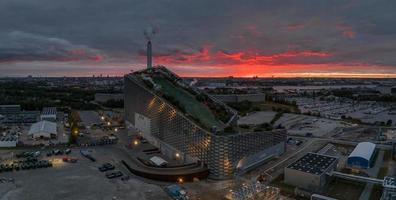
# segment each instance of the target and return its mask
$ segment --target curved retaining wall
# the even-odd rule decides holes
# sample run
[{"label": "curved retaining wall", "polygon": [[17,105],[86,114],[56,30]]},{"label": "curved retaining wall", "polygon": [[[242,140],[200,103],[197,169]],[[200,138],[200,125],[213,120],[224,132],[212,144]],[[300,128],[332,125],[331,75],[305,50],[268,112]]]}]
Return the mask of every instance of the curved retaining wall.
[{"label": "curved retaining wall", "polygon": [[173,182],[178,182],[180,178],[187,182],[191,182],[195,179],[193,178],[204,179],[209,175],[209,170],[204,168],[198,168],[189,170],[187,169],[180,169],[180,170],[173,168],[159,168],[153,169],[143,168],[127,164],[123,159],[122,161],[123,165],[132,173],[139,176],[146,178],[160,181]]}]

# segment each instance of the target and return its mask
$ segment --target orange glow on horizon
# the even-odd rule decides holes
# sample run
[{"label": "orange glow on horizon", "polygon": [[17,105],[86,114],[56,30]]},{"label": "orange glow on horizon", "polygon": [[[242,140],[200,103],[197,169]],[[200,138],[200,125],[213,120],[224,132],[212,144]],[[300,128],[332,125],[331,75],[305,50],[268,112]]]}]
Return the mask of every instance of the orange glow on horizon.
[{"label": "orange glow on horizon", "polygon": [[[396,73],[388,72],[394,70],[394,67],[390,66],[372,66],[368,65],[356,66],[351,66],[339,64],[326,64],[310,65],[288,64],[286,65],[273,66],[271,65],[218,65],[205,71],[189,72],[185,72],[176,68],[176,72],[179,76],[186,77],[227,77],[231,76],[236,77],[245,77],[247,78],[256,77],[269,78],[267,77],[282,78],[311,77],[326,78],[326,77],[333,78],[396,78]],[[216,71],[213,73],[207,73],[211,70]]]},{"label": "orange glow on horizon", "polygon": [[252,74],[238,75],[232,75],[225,74],[213,75],[209,76],[201,74],[181,73],[179,73],[179,76],[184,77],[193,77],[202,78],[209,77],[218,78],[227,77],[231,76],[237,78],[250,78],[254,77],[265,78],[316,78],[396,78],[396,74],[382,73],[342,73],[338,72],[318,73],[310,73],[304,72],[306,73],[285,73],[263,74],[256,74],[250,73]]},{"label": "orange glow on horizon", "polygon": [[[357,78],[396,78],[396,72],[394,67],[390,66],[373,65],[365,63],[335,63],[332,59],[336,54],[331,52],[306,50],[291,50],[270,54],[266,54],[254,49],[249,49],[242,51],[237,51],[229,52],[221,50],[215,50],[211,49],[211,45],[205,45],[201,50],[194,52],[188,52],[176,51],[170,54],[154,55],[154,62],[168,67],[180,76],[185,77],[226,77],[230,76],[239,77],[312,77]],[[349,29],[344,27],[343,30],[351,30]],[[145,59],[145,54],[140,56]]]}]

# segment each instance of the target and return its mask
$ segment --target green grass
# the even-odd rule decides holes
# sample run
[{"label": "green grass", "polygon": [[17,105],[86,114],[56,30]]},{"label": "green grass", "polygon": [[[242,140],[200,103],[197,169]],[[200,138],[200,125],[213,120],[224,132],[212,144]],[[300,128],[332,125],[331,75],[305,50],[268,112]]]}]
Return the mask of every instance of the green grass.
[{"label": "green grass", "polygon": [[160,77],[156,77],[153,80],[156,84],[160,85],[162,89],[160,90],[166,95],[171,96],[177,100],[185,109],[188,114],[197,119],[198,119],[201,124],[207,128],[210,128],[214,126],[219,126],[220,122],[216,118],[209,108],[195,99],[193,95],[182,89],[177,87],[172,83],[164,78]]}]

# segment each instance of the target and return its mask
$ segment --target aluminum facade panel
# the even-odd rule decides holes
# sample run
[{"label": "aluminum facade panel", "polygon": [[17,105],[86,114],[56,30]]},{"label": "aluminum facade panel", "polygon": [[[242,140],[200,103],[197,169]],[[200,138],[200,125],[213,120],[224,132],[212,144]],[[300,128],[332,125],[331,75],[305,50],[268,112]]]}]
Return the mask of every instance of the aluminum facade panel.
[{"label": "aluminum facade panel", "polygon": [[[143,115],[151,120],[151,136],[155,137],[159,140],[171,146],[181,152],[204,162],[210,170],[210,176],[213,178],[222,179],[231,177],[234,173],[238,161],[247,156],[286,141],[286,132],[283,130],[268,132],[257,132],[229,135],[215,135],[201,128],[179,111],[160,97],[153,93],[138,81],[134,79],[133,74],[125,76],[125,116],[127,121],[135,126],[135,113]],[[277,151],[283,153],[284,149]]]}]

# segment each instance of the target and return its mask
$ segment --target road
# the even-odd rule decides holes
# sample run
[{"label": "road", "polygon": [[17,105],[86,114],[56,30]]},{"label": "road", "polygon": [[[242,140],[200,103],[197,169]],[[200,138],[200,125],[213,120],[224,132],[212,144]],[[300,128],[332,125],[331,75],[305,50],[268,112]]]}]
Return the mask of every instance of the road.
[{"label": "road", "polygon": [[308,147],[314,142],[318,140],[316,138],[311,140],[310,140],[305,143],[304,146],[294,153],[288,156],[279,162],[275,163],[273,166],[269,166],[264,172],[268,173],[271,170],[282,164],[293,157],[297,157],[295,156],[300,153],[306,149]]},{"label": "road", "polygon": [[[332,138],[323,138],[315,137],[316,141],[322,141],[334,143],[339,144],[347,145],[356,146],[359,142],[350,141],[338,139]],[[376,147],[384,150],[391,149],[392,147],[391,145],[379,143],[375,141],[369,141],[376,144]],[[297,136],[292,136],[293,138],[300,139],[306,139],[311,137]]]}]

